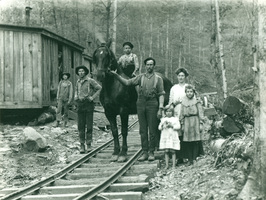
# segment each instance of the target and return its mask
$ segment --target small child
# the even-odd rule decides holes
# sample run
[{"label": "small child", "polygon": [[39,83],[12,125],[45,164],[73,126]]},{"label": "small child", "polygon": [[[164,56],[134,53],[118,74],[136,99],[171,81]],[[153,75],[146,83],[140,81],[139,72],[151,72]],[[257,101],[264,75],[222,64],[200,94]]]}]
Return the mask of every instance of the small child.
[{"label": "small child", "polygon": [[180,129],[180,123],[178,118],[174,116],[174,109],[170,106],[169,105],[164,108],[165,113],[165,117],[161,118],[161,121],[158,128],[161,130],[160,147],[160,149],[164,149],[165,151],[165,160],[166,164],[165,168],[166,170],[169,166],[169,153],[173,154],[172,155],[172,165],[174,170],[176,163],[176,150],[180,150],[180,142],[178,134],[178,130]]},{"label": "small child", "polygon": [[202,137],[200,129],[200,124],[203,123],[203,110],[201,104],[201,102],[195,96],[195,90],[193,86],[191,85],[186,85],[185,90],[186,95],[187,96],[182,99],[180,115],[180,122],[182,127],[183,135],[183,141],[182,146],[183,152],[185,157],[188,158],[188,165],[191,165],[195,161],[197,157],[204,154],[203,149],[202,141]]},{"label": "small child", "polygon": [[125,42],[123,45],[123,49],[125,54],[123,55],[119,58],[118,63],[119,64],[121,65],[124,73],[129,77],[130,77],[134,76],[139,69],[139,64],[138,59],[135,53],[134,55],[132,52],[133,47],[134,47],[132,43],[128,42]]},{"label": "small child", "polygon": [[[73,86],[71,82],[71,81],[67,80],[70,78],[70,73],[68,73],[64,72],[63,74],[62,72],[62,79],[59,83],[58,85],[57,96],[58,106],[57,104],[56,121],[56,125],[54,126],[58,127],[63,117],[64,121],[64,125],[65,127],[67,126],[68,118],[68,114],[69,106],[72,100],[73,94]],[[64,109],[64,114],[62,118],[62,112]]]}]

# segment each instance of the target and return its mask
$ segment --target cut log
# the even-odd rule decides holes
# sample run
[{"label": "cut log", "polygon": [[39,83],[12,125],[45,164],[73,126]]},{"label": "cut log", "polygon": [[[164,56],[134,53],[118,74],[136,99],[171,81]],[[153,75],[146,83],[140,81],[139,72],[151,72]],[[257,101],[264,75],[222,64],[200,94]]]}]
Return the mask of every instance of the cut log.
[{"label": "cut log", "polygon": [[223,120],[223,127],[226,132],[231,133],[239,133],[241,130],[240,124],[235,122],[230,116],[226,116]]},{"label": "cut log", "polygon": [[241,103],[239,99],[233,96],[228,96],[225,100],[223,104],[223,106],[222,110],[224,114],[229,115],[237,114],[240,110],[243,104]]}]

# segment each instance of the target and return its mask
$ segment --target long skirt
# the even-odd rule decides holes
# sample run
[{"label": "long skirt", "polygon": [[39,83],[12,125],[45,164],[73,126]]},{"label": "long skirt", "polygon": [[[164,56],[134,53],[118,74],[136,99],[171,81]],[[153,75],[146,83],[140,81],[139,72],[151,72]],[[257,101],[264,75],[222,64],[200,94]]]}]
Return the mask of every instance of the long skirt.
[{"label": "long skirt", "polygon": [[182,144],[182,154],[183,158],[187,158],[189,161],[193,161],[197,159],[196,158],[202,155],[204,155],[203,144],[202,146],[202,141],[195,141],[187,142],[183,141]]}]

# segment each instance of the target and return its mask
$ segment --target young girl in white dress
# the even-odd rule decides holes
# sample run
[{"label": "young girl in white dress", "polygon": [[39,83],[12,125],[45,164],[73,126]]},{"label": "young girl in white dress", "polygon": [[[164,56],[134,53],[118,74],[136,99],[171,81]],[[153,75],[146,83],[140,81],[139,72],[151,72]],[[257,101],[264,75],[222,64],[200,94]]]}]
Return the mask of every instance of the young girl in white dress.
[{"label": "young girl in white dress", "polygon": [[175,168],[176,162],[176,150],[180,150],[180,141],[178,135],[178,131],[180,128],[180,123],[178,118],[174,116],[174,109],[170,106],[169,105],[164,108],[165,116],[162,118],[158,128],[161,130],[160,147],[158,148],[166,150],[165,151],[165,161],[166,165],[165,168],[167,169],[169,166],[169,154],[172,154],[172,164],[173,168]]}]

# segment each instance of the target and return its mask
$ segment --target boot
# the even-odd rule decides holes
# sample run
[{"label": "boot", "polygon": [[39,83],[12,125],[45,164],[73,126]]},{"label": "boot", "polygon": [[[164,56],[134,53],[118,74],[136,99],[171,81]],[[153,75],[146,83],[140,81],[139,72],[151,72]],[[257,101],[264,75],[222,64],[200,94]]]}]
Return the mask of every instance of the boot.
[{"label": "boot", "polygon": [[148,159],[148,152],[144,151],[142,156],[137,160],[141,161],[144,161]]},{"label": "boot", "polygon": [[68,121],[64,121],[64,127],[68,127],[67,122]]},{"label": "boot", "polygon": [[149,152],[148,160],[150,161],[154,161],[155,159],[154,153],[153,152]]},{"label": "boot", "polygon": [[92,151],[92,149],[91,144],[87,144],[87,149],[86,147],[87,151],[88,152]]},{"label": "boot", "polygon": [[80,149],[80,154],[84,154],[85,152],[85,146],[82,142]]}]

